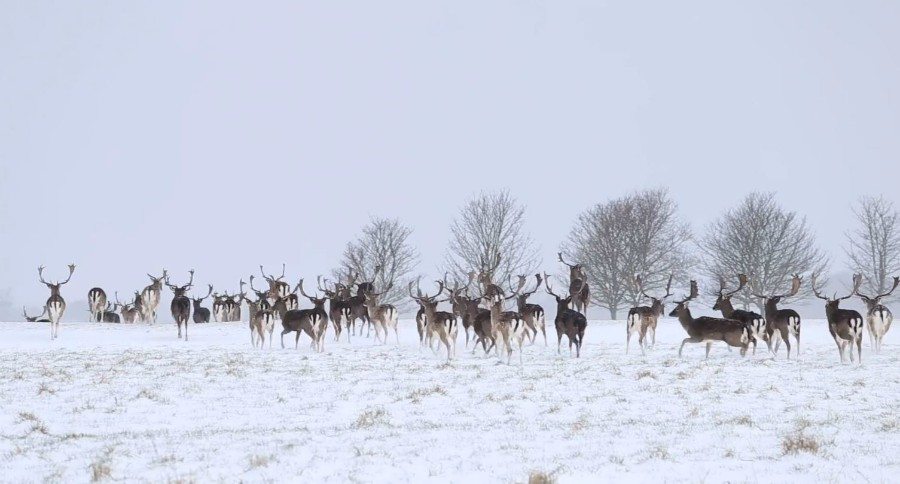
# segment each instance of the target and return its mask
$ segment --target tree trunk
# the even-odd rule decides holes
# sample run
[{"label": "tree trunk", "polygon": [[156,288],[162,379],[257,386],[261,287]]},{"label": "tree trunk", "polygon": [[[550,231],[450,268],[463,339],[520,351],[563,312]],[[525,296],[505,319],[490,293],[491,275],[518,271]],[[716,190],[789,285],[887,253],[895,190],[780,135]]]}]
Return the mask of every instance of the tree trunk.
[{"label": "tree trunk", "polygon": [[617,318],[617,307],[613,307],[609,308],[610,315],[610,319],[612,320],[616,320]]}]

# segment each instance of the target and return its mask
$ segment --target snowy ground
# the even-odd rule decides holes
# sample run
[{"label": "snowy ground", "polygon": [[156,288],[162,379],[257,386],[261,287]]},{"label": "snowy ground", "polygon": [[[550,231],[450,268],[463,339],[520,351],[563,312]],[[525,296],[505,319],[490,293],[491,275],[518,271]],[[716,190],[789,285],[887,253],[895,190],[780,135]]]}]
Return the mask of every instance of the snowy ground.
[{"label": "snowy ground", "polygon": [[562,482],[605,480],[691,482],[897,481],[900,444],[900,350],[889,333],[882,355],[871,354],[866,341],[863,366],[840,365],[837,352],[822,321],[804,321],[802,357],[797,361],[775,360],[761,352],[747,360],[718,347],[704,363],[702,346],[689,347],[680,361],[675,353],[684,333],[673,319],[662,320],[657,348],[644,357],[637,351],[624,355],[624,323],[591,322],[580,361],[540,344],[526,349],[523,368],[465,352],[449,365],[444,358],[418,348],[413,323],[401,321],[401,345],[375,346],[366,338],[334,344],[330,333],[325,354],[312,354],[303,338],[299,351],[276,349],[252,350],[245,323],[191,325],[191,341],[178,341],[174,324],[126,325],[63,323],[58,341],[50,342],[47,324],[0,322],[0,480],[84,482],[94,479],[164,481],[261,481],[274,480],[392,482],[400,481],[524,482],[532,472],[547,472]]}]

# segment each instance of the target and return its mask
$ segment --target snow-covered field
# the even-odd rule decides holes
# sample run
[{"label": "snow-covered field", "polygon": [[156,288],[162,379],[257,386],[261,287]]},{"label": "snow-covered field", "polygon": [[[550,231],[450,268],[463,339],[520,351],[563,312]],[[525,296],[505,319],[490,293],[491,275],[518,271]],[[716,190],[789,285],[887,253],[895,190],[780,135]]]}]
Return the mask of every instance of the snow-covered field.
[{"label": "snow-covered field", "polygon": [[419,348],[413,323],[401,320],[401,345],[376,346],[366,337],[334,344],[331,333],[324,354],[311,353],[305,335],[298,350],[280,350],[276,333],[275,349],[253,350],[245,323],[191,325],[191,341],[178,341],[174,324],[130,325],[62,323],[59,340],[50,342],[48,326],[36,323],[0,323],[0,480],[82,482],[91,480],[210,481],[523,482],[534,472],[548,473],[562,482],[607,480],[688,482],[751,481],[897,482],[900,471],[900,350],[889,333],[882,355],[873,355],[865,343],[862,366],[841,364],[823,321],[804,321],[801,360],[774,360],[763,351],[745,359],[718,346],[705,362],[701,345],[688,347],[682,360],[676,353],[684,332],[674,319],[662,320],[656,349],[643,358],[633,345],[631,355],[624,355],[624,322],[591,322],[580,361],[541,343],[526,349],[523,367],[498,364],[497,359],[462,351],[452,363]]}]

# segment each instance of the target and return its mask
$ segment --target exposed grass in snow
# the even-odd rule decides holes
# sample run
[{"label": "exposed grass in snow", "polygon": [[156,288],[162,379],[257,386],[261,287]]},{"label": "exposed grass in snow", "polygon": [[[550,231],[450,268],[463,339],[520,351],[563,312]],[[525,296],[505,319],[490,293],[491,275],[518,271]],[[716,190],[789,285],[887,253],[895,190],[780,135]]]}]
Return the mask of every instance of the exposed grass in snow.
[{"label": "exposed grass in snow", "polygon": [[279,348],[276,331],[275,350],[253,350],[244,323],[192,325],[190,342],[178,341],[173,325],[116,325],[63,323],[58,341],[49,342],[45,325],[0,322],[0,465],[9,481],[92,481],[143,480],[168,482],[305,480],[379,482],[430,481],[561,483],[602,480],[691,482],[748,481],[892,481],[900,463],[900,424],[895,407],[900,391],[900,358],[889,334],[881,356],[864,349],[864,365],[841,365],[823,323],[804,321],[804,353],[799,360],[773,359],[762,351],[746,359],[717,345],[706,362],[702,346],[686,347],[684,359],[675,357],[683,330],[669,320],[661,323],[657,349],[625,356],[622,323],[591,322],[580,361],[541,344],[524,348],[524,366],[509,366],[462,347],[453,362],[417,346],[413,322],[401,321],[401,345],[378,346],[362,336],[336,344],[329,337],[325,353]]}]

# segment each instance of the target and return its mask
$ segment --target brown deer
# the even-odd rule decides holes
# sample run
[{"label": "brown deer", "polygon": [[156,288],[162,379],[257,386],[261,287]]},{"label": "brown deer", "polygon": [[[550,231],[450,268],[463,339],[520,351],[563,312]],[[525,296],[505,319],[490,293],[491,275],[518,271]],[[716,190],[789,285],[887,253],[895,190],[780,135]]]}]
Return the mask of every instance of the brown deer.
[{"label": "brown deer", "polygon": [[[339,341],[340,337],[342,333],[343,323],[347,325],[348,330],[347,335],[349,344],[351,340],[350,321],[351,309],[345,298],[344,287],[336,283],[333,290],[323,287],[321,277],[317,277],[317,288],[329,299],[329,308],[328,313],[335,335],[335,342]],[[327,285],[327,278],[324,283]],[[320,336],[325,335],[322,332]]]},{"label": "brown deer", "polygon": [[569,294],[575,309],[582,314],[587,314],[588,305],[590,300],[590,290],[585,271],[583,265],[579,264],[568,264],[563,258],[562,252],[558,252],[558,261],[570,268],[570,277]]},{"label": "brown deer", "polygon": [[108,305],[108,299],[104,289],[97,287],[93,287],[88,293],[89,310],[91,315],[91,321],[103,321],[103,315]]},{"label": "brown deer", "polygon": [[867,307],[867,323],[871,346],[877,355],[881,350],[883,337],[889,329],[892,323],[892,313],[890,309],[880,303],[881,299],[891,295],[900,283],[900,277],[894,277],[894,282],[892,288],[886,293],[880,294],[872,297],[863,295],[858,290],[856,293],[865,303]]},{"label": "brown deer", "polygon": [[[547,347],[546,327],[545,322],[545,312],[542,306],[528,303],[528,298],[540,289],[542,285],[542,278],[540,274],[535,274],[536,281],[536,285],[533,290],[525,292],[519,292],[516,297],[517,309],[519,313],[526,325],[526,333],[530,333],[531,344],[535,343],[536,337],[539,330],[542,334]],[[518,275],[520,288],[524,287],[527,281],[527,276],[523,275]],[[513,291],[511,284],[510,285],[510,291]]]},{"label": "brown deer", "polygon": [[788,335],[793,334],[796,341],[796,354],[799,358],[800,350],[800,340],[801,318],[798,312],[792,309],[779,309],[778,304],[784,299],[796,295],[799,291],[802,278],[797,274],[793,274],[790,292],[784,294],[768,295],[753,294],[753,296],[765,301],[765,308],[766,326],[763,338],[766,342],[769,351],[777,355],[781,340],[785,342],[788,360],[790,356],[791,348]]},{"label": "brown deer", "polygon": [[651,306],[639,306],[630,309],[627,317],[626,328],[626,354],[628,354],[631,336],[635,333],[639,333],[639,338],[638,342],[643,355],[647,346],[647,334],[651,335],[650,341],[655,348],[655,335],[659,317],[663,316],[665,311],[664,303],[667,298],[672,296],[671,289],[671,284],[673,279],[673,275],[669,276],[665,289],[666,293],[662,296],[658,298],[648,295],[644,290],[642,277],[639,274],[634,281],[639,293],[644,297],[651,301]]},{"label": "brown deer", "polygon": [[43,279],[43,274],[44,266],[38,267],[39,278],[40,282],[44,284],[50,291],[50,295],[45,305],[51,324],[51,339],[56,339],[58,336],[59,323],[65,313],[66,303],[60,293],[60,288],[70,281],[76,267],[75,264],[70,264],[68,277],[65,281],[53,283],[48,282]]},{"label": "brown deer", "polygon": [[274,300],[280,297],[283,298],[287,297],[290,292],[290,285],[282,280],[285,276],[286,265],[283,263],[283,268],[282,275],[277,277],[273,275],[267,275],[264,270],[262,265],[258,266],[262,275],[269,285],[269,298]]},{"label": "brown deer", "polygon": [[683,340],[678,353],[680,358],[685,344],[689,343],[700,344],[706,343],[706,358],[708,358],[713,342],[722,341],[730,346],[741,348],[741,356],[745,356],[753,337],[748,326],[744,323],[737,320],[708,317],[693,318],[687,304],[699,295],[696,281],[692,280],[690,284],[690,294],[680,301],[675,301],[676,306],[668,316],[677,318],[689,336]]},{"label": "brown deer", "polygon": [[[458,331],[458,327],[457,318],[451,313],[436,310],[438,303],[446,301],[436,299],[443,291],[443,282],[438,280],[439,289],[432,297],[425,294],[421,297],[417,297],[413,296],[413,299],[419,302],[425,309],[425,316],[427,328],[426,335],[436,335],[444,345],[447,351],[447,358],[449,362],[456,352],[456,343]],[[426,336],[429,341],[430,347],[430,337]]]},{"label": "brown deer", "polygon": [[166,286],[172,291],[174,295],[170,307],[171,313],[178,327],[178,338],[182,338],[182,325],[184,325],[184,340],[188,341],[188,321],[190,317],[191,309],[191,302],[186,293],[192,286],[194,271],[193,269],[189,271],[190,279],[188,283],[182,286],[173,285],[169,283],[168,276],[165,282]]},{"label": "brown deer", "polygon": [[141,301],[142,321],[155,323],[157,319],[157,310],[160,303],[163,283],[167,280],[167,271],[163,268],[162,275],[158,278],[148,274],[146,275],[152,280],[151,284],[145,287],[141,293]]},{"label": "brown deer", "polygon": [[[125,323],[132,324],[140,317],[139,310],[135,307],[134,303],[121,303],[119,300],[116,291],[115,296],[116,303],[120,309],[120,312]],[[135,293],[135,298],[139,298],[141,296],[137,293]]]},{"label": "brown deer", "polygon": [[853,278],[853,288],[847,296],[837,298],[836,294],[831,298],[821,295],[816,287],[816,276],[812,275],[811,282],[812,289],[816,297],[825,301],[825,310],[830,332],[839,350],[841,363],[845,363],[845,352],[849,344],[849,355],[851,363],[855,362],[853,354],[853,346],[856,345],[859,364],[862,363],[861,351],[864,321],[860,313],[854,310],[843,309],[839,307],[840,302],[853,296],[857,291],[861,283],[861,276],[857,273]]},{"label": "brown deer", "polygon": [[264,349],[265,341],[265,334],[268,333],[270,338],[270,350],[271,348],[271,336],[274,329],[276,317],[273,310],[270,306],[264,308],[258,307],[252,314],[250,321],[251,341],[255,349],[258,341],[260,349]]},{"label": "brown deer", "polygon": [[423,296],[421,289],[417,287],[418,300],[412,293],[412,286],[415,281],[411,281],[408,286],[408,290],[410,297],[418,302],[419,308],[415,317],[416,325],[420,343],[420,348],[426,345],[426,337],[427,323],[425,315],[425,306],[419,301]]},{"label": "brown deer", "polygon": [[587,323],[585,315],[576,310],[570,308],[573,296],[581,293],[581,286],[575,286],[568,297],[564,298],[554,293],[550,285],[549,280],[550,276],[544,273],[544,279],[545,289],[547,293],[555,298],[557,303],[557,312],[555,318],[555,323],[558,339],[558,354],[560,353],[561,341],[562,336],[566,335],[569,341],[570,355],[574,343],[576,350],[576,357],[580,359],[580,350],[582,346]]},{"label": "brown deer", "polygon": [[137,310],[138,320],[143,322],[144,320],[143,318],[145,313],[144,309],[143,298],[142,294],[138,291],[135,291],[133,301],[133,307]]},{"label": "brown deer", "polygon": [[213,285],[208,285],[209,291],[207,295],[201,298],[191,298],[193,305],[193,320],[195,324],[208,323],[210,322],[210,311],[208,308],[202,307],[202,303],[205,299],[209,298],[213,290]]},{"label": "brown deer", "polygon": [[281,334],[281,338],[282,348],[284,348],[283,335],[293,332],[296,332],[295,343],[295,350],[299,345],[299,340],[301,332],[305,332],[311,339],[311,346],[318,352],[324,352],[324,333],[327,327],[328,317],[324,308],[327,298],[318,298],[318,294],[311,296],[307,295],[303,289],[303,279],[300,280],[295,291],[299,288],[301,294],[305,297],[315,306],[311,309],[289,310],[285,315],[282,321],[283,330]]},{"label": "brown deer", "polygon": [[43,307],[43,312],[39,316],[35,317],[28,316],[27,310],[23,305],[23,315],[26,322],[51,322],[47,315],[48,311],[46,306]]},{"label": "brown deer", "polygon": [[375,336],[377,341],[379,338],[379,330],[381,330],[383,336],[381,340],[383,344],[387,343],[388,330],[392,328],[398,345],[399,345],[399,337],[397,328],[398,318],[398,312],[394,305],[386,304],[379,304],[378,301],[381,296],[391,290],[392,286],[389,285],[386,290],[376,294],[372,289],[364,294],[367,308],[367,313],[375,328]]},{"label": "brown deer", "polygon": [[513,343],[517,344],[520,361],[520,365],[523,365],[522,352],[523,343],[527,332],[524,320],[518,312],[512,311],[503,311],[503,302],[516,298],[525,283],[525,279],[520,279],[519,287],[509,297],[504,297],[498,294],[489,297],[485,296],[490,305],[490,315],[494,341],[501,339],[507,355],[507,364],[511,364],[511,358],[513,350]]},{"label": "brown deer", "polygon": [[[757,341],[761,339],[765,340],[767,327],[765,319],[760,315],[754,312],[737,309],[734,308],[731,299],[734,295],[743,290],[749,280],[745,274],[738,274],[739,286],[731,292],[725,292],[726,284],[724,280],[720,278],[720,286],[717,294],[717,298],[712,309],[721,311],[724,318],[738,320],[748,325],[753,336],[752,340],[753,344],[753,354],[755,354]],[[788,343],[788,352],[790,351]]]},{"label": "brown deer", "polygon": [[120,324],[121,320],[120,316],[116,312],[118,305],[114,305],[108,302],[106,307],[100,315],[101,319],[99,322]]}]

